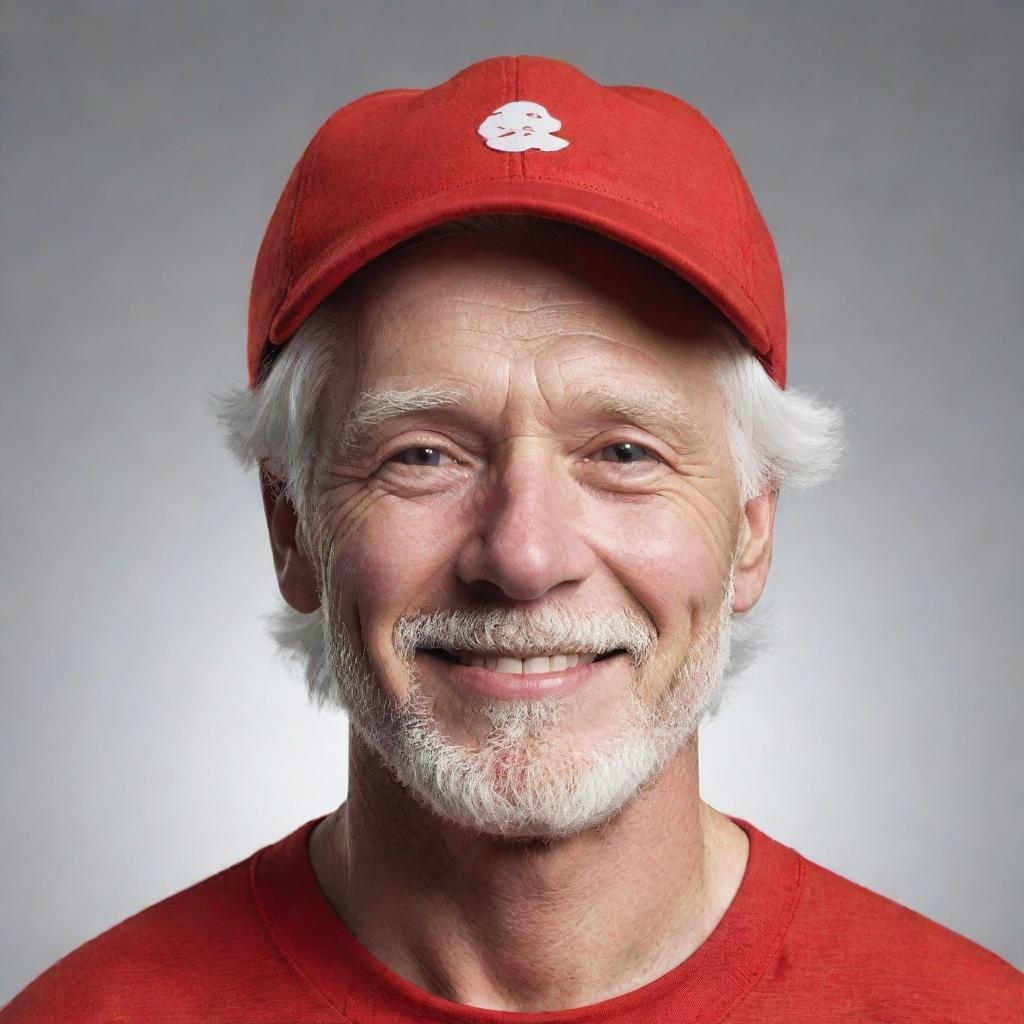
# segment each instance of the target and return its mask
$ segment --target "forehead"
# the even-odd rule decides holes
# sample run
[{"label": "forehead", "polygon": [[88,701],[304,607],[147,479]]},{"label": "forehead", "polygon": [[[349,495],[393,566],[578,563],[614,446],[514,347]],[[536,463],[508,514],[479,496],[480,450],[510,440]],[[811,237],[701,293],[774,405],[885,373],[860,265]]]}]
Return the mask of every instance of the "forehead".
[{"label": "forehead", "polygon": [[401,248],[366,267],[341,299],[350,316],[348,332],[364,376],[476,359],[538,357],[609,364],[635,363],[668,375],[691,375],[708,351],[709,305],[667,269],[641,255],[588,232],[536,237],[442,236]]}]

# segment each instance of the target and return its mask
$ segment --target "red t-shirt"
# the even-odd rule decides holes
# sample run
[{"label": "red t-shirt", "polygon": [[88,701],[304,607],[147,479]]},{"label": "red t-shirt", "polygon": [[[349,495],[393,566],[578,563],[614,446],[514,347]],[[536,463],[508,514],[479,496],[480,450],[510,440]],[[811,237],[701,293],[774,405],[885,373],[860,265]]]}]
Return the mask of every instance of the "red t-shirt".
[{"label": "red t-shirt", "polygon": [[358,944],[324,897],[310,865],[307,840],[319,817],[248,858],[140,912],[74,951],[40,976],[0,1012],[0,1024],[115,1024],[340,1024],[388,1024],[413,1021],[452,1024],[594,1024],[613,1021],[646,1024],[897,1022],[1021,1023],[1024,1019],[1024,976],[997,956],[922,916],[814,864],[738,818],[750,839],[749,862],[738,892],[713,933],[688,959],[661,977],[630,993],[583,1008],[532,1014],[477,1009],[436,998],[399,977]]}]

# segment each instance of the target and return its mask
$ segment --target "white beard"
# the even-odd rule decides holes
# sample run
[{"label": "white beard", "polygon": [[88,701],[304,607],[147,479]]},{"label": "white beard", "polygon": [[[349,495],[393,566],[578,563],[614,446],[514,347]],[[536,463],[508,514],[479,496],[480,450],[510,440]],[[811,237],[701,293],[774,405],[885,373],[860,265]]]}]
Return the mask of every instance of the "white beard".
[{"label": "white beard", "polygon": [[637,694],[637,667],[623,704],[619,726],[598,749],[577,750],[568,744],[564,726],[570,706],[566,698],[479,702],[474,709],[486,717],[492,727],[477,749],[453,744],[439,728],[429,697],[423,692],[409,656],[405,661],[411,677],[407,699],[396,709],[363,656],[356,654],[344,626],[326,601],[324,619],[327,662],[353,726],[400,782],[428,808],[445,819],[482,833],[505,837],[554,839],[575,834],[605,822],[658,776],[692,738],[707,714],[715,710],[727,664],[735,578],[731,570],[722,602],[692,642],[663,695],[646,706]]}]

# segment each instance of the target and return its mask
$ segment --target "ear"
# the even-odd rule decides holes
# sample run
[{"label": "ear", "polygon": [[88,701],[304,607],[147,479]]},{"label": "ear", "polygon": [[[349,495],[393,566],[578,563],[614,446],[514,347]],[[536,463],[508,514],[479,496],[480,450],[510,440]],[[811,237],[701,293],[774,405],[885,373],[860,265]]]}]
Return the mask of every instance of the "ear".
[{"label": "ear", "polygon": [[779,491],[770,490],[750,500],[744,509],[739,544],[739,554],[735,569],[733,611],[746,613],[759,599],[764,590],[771,561],[774,521]]},{"label": "ear", "polygon": [[297,611],[307,613],[315,611],[321,604],[312,565],[297,540],[297,530],[298,522],[295,510],[286,495],[282,481],[261,468],[260,475],[263,501],[275,567],[280,591],[286,602]]}]

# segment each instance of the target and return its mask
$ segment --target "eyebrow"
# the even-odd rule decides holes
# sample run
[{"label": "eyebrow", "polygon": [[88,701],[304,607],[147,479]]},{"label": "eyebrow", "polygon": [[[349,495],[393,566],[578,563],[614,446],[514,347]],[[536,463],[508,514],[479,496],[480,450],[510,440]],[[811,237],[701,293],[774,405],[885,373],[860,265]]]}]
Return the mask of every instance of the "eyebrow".
[{"label": "eyebrow", "polygon": [[585,391],[570,400],[570,408],[583,410],[592,415],[628,420],[648,429],[653,433],[662,433],[688,444],[707,445],[707,434],[705,428],[674,393],[662,388],[649,388],[639,391],[593,383]]},{"label": "eyebrow", "polygon": [[338,441],[335,450],[337,456],[344,460],[353,459],[374,435],[378,427],[395,419],[420,412],[455,407],[465,403],[470,397],[468,393],[457,389],[437,386],[424,386],[410,389],[371,389],[360,392],[340,428]]},{"label": "eyebrow", "polygon": [[[706,443],[707,436],[703,427],[671,392],[659,388],[636,391],[595,384],[569,400],[569,407],[592,416],[628,420],[657,433],[664,433],[689,445]],[[377,428],[394,420],[417,413],[461,406],[471,399],[469,393],[458,389],[438,386],[424,386],[410,389],[368,389],[358,395],[339,430],[335,453],[342,461],[356,458],[377,432]]]}]

